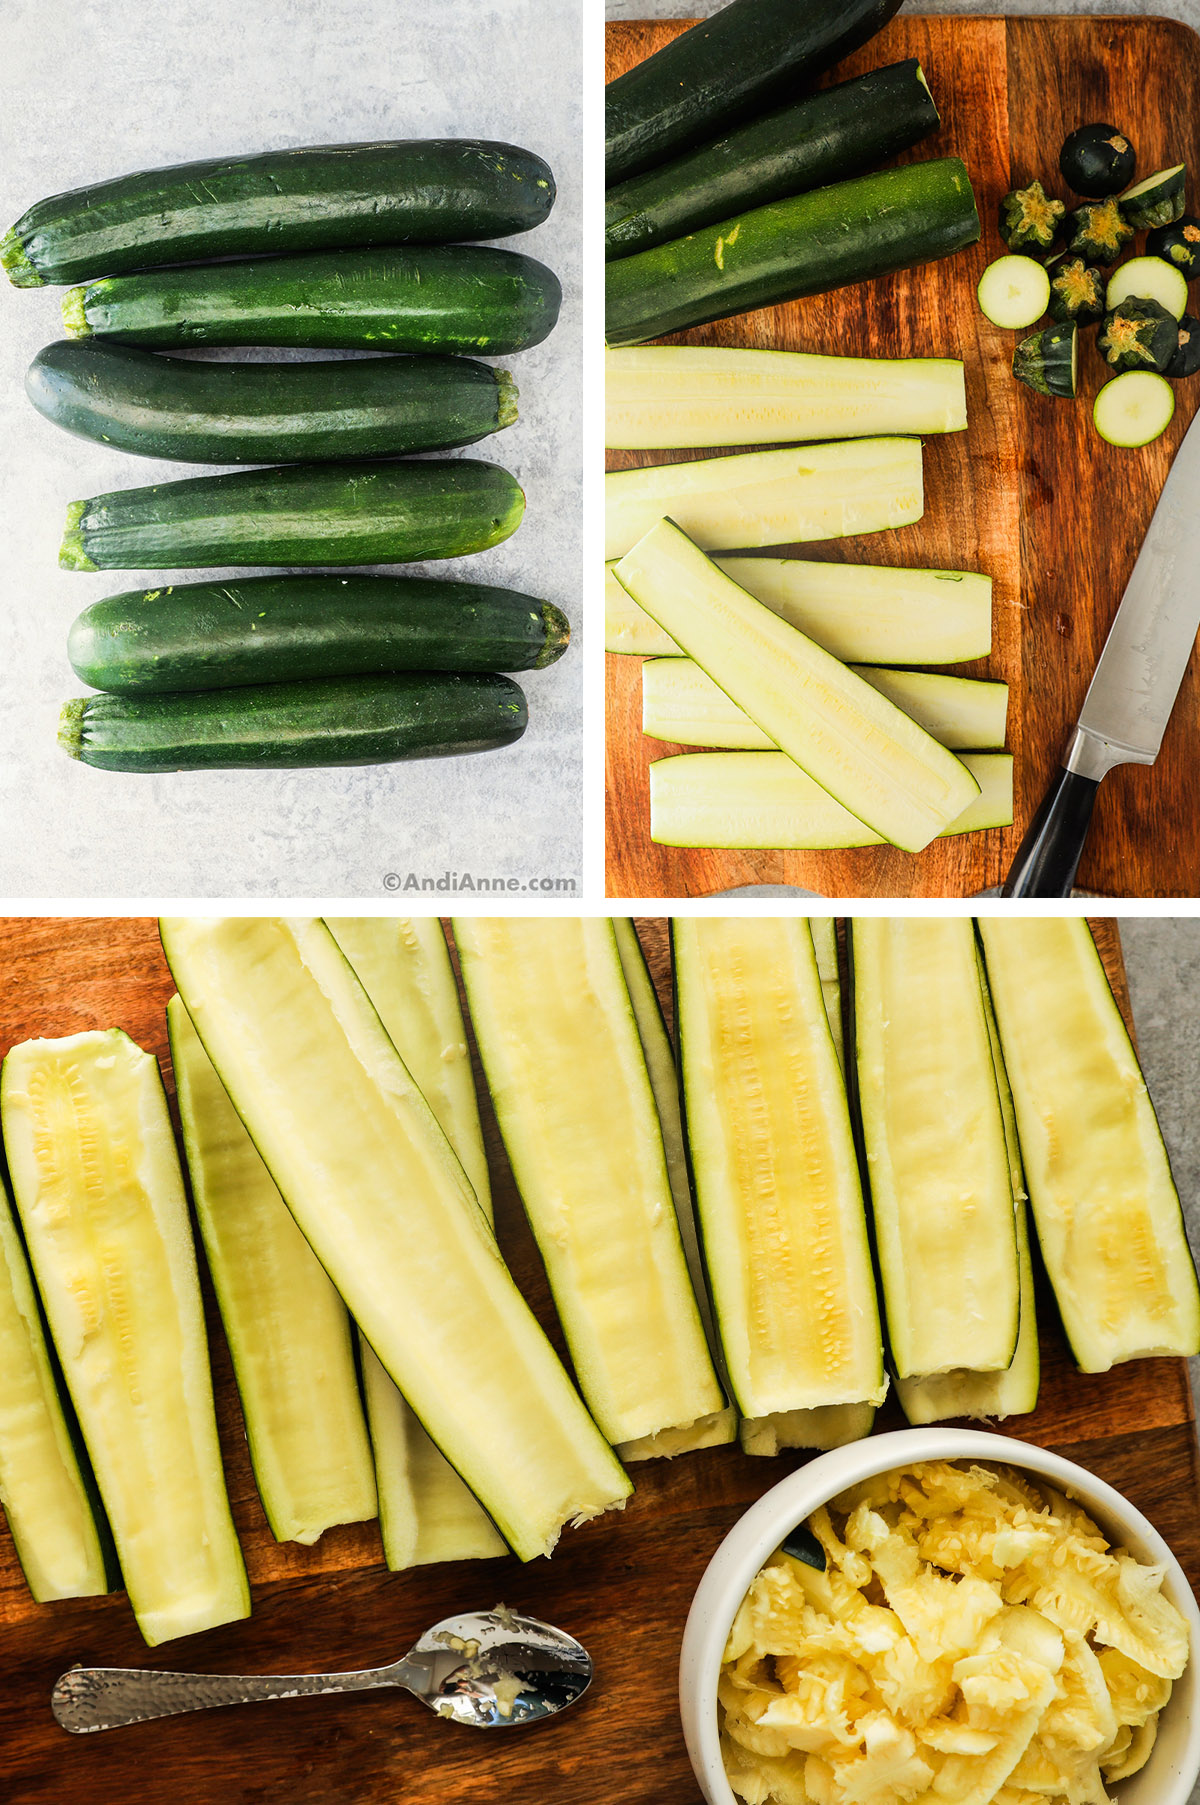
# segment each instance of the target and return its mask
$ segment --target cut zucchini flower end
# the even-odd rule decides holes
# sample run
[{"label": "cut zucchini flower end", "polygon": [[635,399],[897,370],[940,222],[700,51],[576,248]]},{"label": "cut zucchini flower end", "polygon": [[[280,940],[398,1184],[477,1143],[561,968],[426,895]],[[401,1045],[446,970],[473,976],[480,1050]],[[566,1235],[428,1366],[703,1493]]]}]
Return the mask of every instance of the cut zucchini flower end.
[{"label": "cut zucchini flower end", "polygon": [[565,614],[551,603],[543,603],[542,616],[545,632],[543,647],[535,662],[535,670],[544,668],[561,657],[569,645],[571,632],[570,624]]},{"label": "cut zucchini flower end", "polygon": [[18,287],[36,287],[45,285],[42,278],[28,257],[22,241],[15,227],[8,230],[0,242],[0,264],[7,273],[12,284]]},{"label": "cut zucchini flower end", "polygon": [[63,568],[91,572],[98,569],[83,548],[80,524],[87,506],[86,501],[78,500],[68,504],[64,535],[59,554],[59,565]]},{"label": "cut zucchini flower end", "polygon": [[70,756],[77,759],[81,757],[85,714],[88,698],[80,697],[68,701],[62,706],[59,717],[58,744]]},{"label": "cut zucchini flower end", "polygon": [[85,304],[86,289],[82,286],[68,289],[62,298],[62,314],[64,327],[69,337],[78,338],[90,336],[92,329],[86,317]]},{"label": "cut zucchini flower end", "polygon": [[496,379],[498,394],[498,427],[502,429],[516,422],[518,418],[518,404],[519,393],[514,380],[507,371],[496,369],[494,373]]}]

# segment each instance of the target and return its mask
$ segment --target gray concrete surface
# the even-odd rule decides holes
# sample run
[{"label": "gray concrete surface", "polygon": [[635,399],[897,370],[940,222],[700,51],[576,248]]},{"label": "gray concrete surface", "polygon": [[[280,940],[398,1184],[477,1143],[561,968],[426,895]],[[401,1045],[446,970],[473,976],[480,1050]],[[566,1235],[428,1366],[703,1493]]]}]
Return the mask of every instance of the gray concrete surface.
[{"label": "gray concrete surface", "polygon": [[[514,243],[556,268],[567,297],[557,332],[542,346],[505,360],[521,388],[521,422],[465,454],[494,459],[515,473],[528,495],[527,517],[515,538],[487,553],[424,568],[511,585],[557,602],[580,628],[580,7],[553,0],[319,0],[201,0],[102,5],[96,0],[5,0],[0,17],[6,100],[0,130],[0,228],[43,196],[141,168],[271,147],[407,137],[474,136],[518,142],[544,155],[556,173],[560,197],[548,222]],[[9,900],[255,897],[387,898],[386,875],[461,873],[503,878],[581,878],[581,663],[578,644],[556,666],[524,678],[531,724],[518,746],[483,756],[352,770],[194,773],[133,777],[97,772],[67,759],[54,744],[57,705],[82,689],[65,658],[65,631],[78,610],[103,595],[159,583],[165,572],[78,574],[55,565],[68,500],[198,474],[201,468],[127,456],[67,435],[35,414],[21,392],[25,368],[42,343],[62,336],[59,289],[16,290],[0,279],[0,507],[5,549],[0,590],[0,895]]]}]

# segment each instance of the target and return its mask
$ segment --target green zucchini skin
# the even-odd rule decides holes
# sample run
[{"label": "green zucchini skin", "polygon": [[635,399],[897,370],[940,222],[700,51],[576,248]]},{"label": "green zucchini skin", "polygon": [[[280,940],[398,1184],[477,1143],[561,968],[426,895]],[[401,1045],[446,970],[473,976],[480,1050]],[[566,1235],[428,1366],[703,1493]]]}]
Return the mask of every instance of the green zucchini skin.
[{"label": "green zucchini skin", "polygon": [[96,280],[63,296],[64,323],[72,337],[95,335],[138,346],[164,348],[202,344],[506,355],[541,343],[557,323],[562,289],[551,269],[518,252],[476,245],[424,245],[275,258],[153,271]]},{"label": "green zucchini skin", "polygon": [[381,142],[267,151],[256,155],[200,161],[132,174],[46,198],[31,206],[4,238],[0,260],[16,287],[67,284],[161,264],[363,245],[490,239],[528,230],[546,219],[555,198],[554,176],[540,157],[508,144],[468,139]]},{"label": "green zucchini skin", "polygon": [[81,570],[394,563],[462,556],[497,544],[516,531],[524,511],[524,494],[513,477],[501,467],[474,459],[291,465],[212,475],[110,493],[70,503],[59,561],[64,568]]},{"label": "green zucchini skin", "polygon": [[387,676],[342,678],[160,696],[95,695],[66,702],[60,717],[59,743],[70,756],[99,769],[138,773],[231,768],[272,769],[376,764],[493,750],[519,739],[528,721],[524,694],[509,678],[488,673],[403,672]]},{"label": "green zucchini skin", "polygon": [[726,127],[775,104],[877,34],[899,9],[900,0],[735,0],[711,18],[700,22],[606,87],[606,184],[611,185],[720,134]]},{"label": "green zucchini skin", "polygon": [[490,585],[414,578],[324,574],[277,575],[118,594],[96,602],[77,617],[68,633],[68,657],[79,679],[95,688],[122,694],[174,692],[403,670],[520,670],[544,668],[564,653],[571,633],[565,616],[553,605],[514,591]]},{"label": "green zucchini skin", "polygon": [[744,311],[826,291],[946,256],[979,239],[980,222],[965,165],[954,157],[890,169],[773,203],[608,265],[606,273],[606,336],[610,347],[631,344]]},{"label": "green zucchini skin", "polygon": [[859,174],[892,158],[936,129],[940,118],[916,57],[827,88],[735,130],[728,135],[610,189],[606,197],[606,255],[610,259],[626,256],[745,210]]},{"label": "green zucchini skin", "polygon": [[95,340],[67,340],[44,346],[28,369],[25,383],[27,398],[42,416],[75,435],[139,455],[213,464],[300,462],[339,458],[376,458],[469,445],[515,421],[516,389],[507,373],[466,358],[393,356],[332,361],[255,363],[194,361]]}]

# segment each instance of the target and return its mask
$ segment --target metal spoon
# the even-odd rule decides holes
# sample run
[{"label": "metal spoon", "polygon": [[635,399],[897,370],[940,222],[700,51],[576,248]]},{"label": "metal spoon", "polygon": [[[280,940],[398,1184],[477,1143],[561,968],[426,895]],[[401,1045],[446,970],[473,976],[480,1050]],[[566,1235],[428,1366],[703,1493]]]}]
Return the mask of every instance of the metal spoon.
[{"label": "metal spoon", "polygon": [[491,1612],[469,1613],[443,1620],[423,1635],[404,1658],[381,1667],[327,1674],[240,1676],[190,1674],[152,1670],[76,1667],[61,1677],[52,1692],[51,1708],[59,1724],[69,1732],[84,1733],[217,1706],[390,1687],[406,1688],[438,1715],[480,1728],[514,1727],[552,1716],[574,1703],[589,1686],[593,1670],[590,1655],[576,1639],[549,1624],[499,1605]]}]

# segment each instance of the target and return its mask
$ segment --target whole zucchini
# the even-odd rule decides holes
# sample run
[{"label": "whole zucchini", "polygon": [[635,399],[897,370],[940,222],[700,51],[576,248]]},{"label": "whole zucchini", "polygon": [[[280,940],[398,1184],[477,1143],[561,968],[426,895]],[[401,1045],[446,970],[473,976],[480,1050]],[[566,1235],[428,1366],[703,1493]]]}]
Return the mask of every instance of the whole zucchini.
[{"label": "whole zucchini", "polygon": [[196,477],[70,502],[59,562],[64,568],[81,570],[384,563],[455,557],[482,550],[509,537],[519,526],[524,508],[524,493],[507,470],[481,461],[461,459],[370,463],[293,465]]},{"label": "whole zucchini", "polygon": [[104,694],[74,699],[62,706],[58,742],[69,755],[99,769],[147,773],[187,769],[272,768],[360,765],[490,750],[518,740],[528,723],[524,694],[511,679],[494,674],[405,672],[387,676],[341,678],[172,695],[134,697]]},{"label": "whole zucchini", "polygon": [[980,224],[967,172],[959,158],[946,158],[890,169],[770,204],[606,266],[606,334],[609,345],[631,344],[730,315],[829,290],[951,254],[980,238]]},{"label": "whole zucchini", "polygon": [[900,0],[734,0],[711,18],[699,22],[609,85],[606,91],[606,183],[612,184],[717,136],[727,127],[782,100],[879,32],[899,8]]},{"label": "whole zucchini", "polygon": [[194,361],[97,341],[60,340],[41,349],[26,374],[27,398],[44,417],[76,435],[137,454],[197,463],[248,464],[389,456],[468,445],[516,420],[516,388],[508,374],[468,358],[393,356],[332,361],[251,363]]},{"label": "whole zucchini", "polygon": [[68,657],[79,679],[95,688],[128,694],[234,687],[249,684],[405,670],[516,670],[544,668],[564,653],[571,632],[565,616],[554,605],[514,591],[484,584],[398,577],[325,574],[255,576],[223,583],[196,583],[108,596],[85,609],[68,630]]},{"label": "whole zucchini", "polygon": [[606,197],[606,248],[609,259],[626,256],[752,207],[856,175],[886,161],[936,129],[940,117],[917,58],[911,58],[819,92],[744,125],[724,137],[611,188]]},{"label": "whole zucchini", "polygon": [[556,196],[552,173],[540,157],[508,144],[468,139],[381,142],[267,151],[256,155],[198,161],[129,175],[46,198],[29,208],[0,244],[0,261],[17,287],[72,283],[160,264],[360,245],[488,239],[526,230],[544,221]]},{"label": "whole zucchini", "polygon": [[561,299],[560,283],[548,267],[518,252],[476,245],[418,245],[263,259],[152,271],[96,280],[63,296],[63,321],[71,337],[98,335],[141,346],[242,345],[505,355],[540,343],[556,325]]}]

